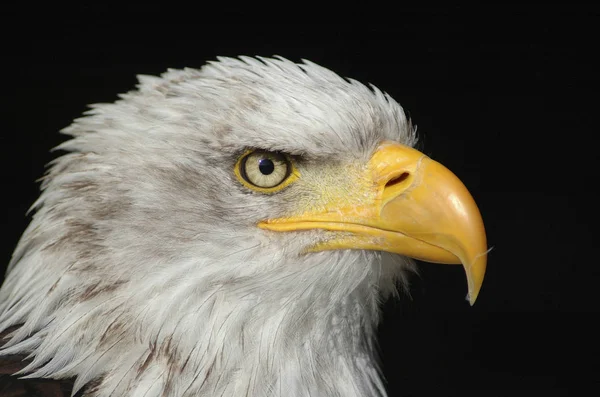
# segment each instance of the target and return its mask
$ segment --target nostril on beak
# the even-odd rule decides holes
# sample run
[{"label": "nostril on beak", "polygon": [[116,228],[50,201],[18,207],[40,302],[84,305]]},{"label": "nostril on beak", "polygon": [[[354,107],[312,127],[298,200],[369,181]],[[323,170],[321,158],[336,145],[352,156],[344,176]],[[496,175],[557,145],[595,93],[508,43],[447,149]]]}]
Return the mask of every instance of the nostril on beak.
[{"label": "nostril on beak", "polygon": [[394,186],[399,184],[405,180],[409,177],[409,173],[407,172],[403,172],[403,173],[392,178],[386,183],[385,187],[386,189]]}]

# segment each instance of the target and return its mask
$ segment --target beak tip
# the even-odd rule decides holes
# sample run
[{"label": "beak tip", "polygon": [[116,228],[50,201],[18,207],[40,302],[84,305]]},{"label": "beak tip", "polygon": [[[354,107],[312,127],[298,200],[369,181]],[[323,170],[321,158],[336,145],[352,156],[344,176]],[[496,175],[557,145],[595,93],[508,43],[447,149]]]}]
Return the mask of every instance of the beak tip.
[{"label": "beak tip", "polygon": [[476,269],[470,268],[471,272],[468,272],[467,279],[468,277],[468,293],[466,298],[469,302],[471,307],[473,306],[479,295],[482,286],[485,270],[485,262]]},{"label": "beak tip", "polygon": [[471,255],[463,253],[467,255],[460,255],[465,260],[462,260],[467,279],[468,293],[466,297],[470,304],[470,307],[474,305],[479,295],[485,275],[487,266],[487,255],[488,251],[486,250],[483,254]]},{"label": "beak tip", "polygon": [[479,294],[474,294],[468,293],[466,299],[468,301],[469,301],[470,306],[473,306],[475,303],[477,299],[477,295]]}]

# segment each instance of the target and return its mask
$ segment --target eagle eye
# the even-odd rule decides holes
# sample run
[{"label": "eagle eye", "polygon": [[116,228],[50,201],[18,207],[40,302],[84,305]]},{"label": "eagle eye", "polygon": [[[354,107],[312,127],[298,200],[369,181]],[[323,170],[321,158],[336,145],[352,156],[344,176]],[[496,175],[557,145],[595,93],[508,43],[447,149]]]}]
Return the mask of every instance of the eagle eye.
[{"label": "eagle eye", "polygon": [[297,177],[297,173],[290,159],[286,154],[261,150],[250,150],[243,154],[238,161],[235,168],[235,173],[241,183],[250,189],[264,193],[270,193],[278,191],[282,189],[290,183]]}]

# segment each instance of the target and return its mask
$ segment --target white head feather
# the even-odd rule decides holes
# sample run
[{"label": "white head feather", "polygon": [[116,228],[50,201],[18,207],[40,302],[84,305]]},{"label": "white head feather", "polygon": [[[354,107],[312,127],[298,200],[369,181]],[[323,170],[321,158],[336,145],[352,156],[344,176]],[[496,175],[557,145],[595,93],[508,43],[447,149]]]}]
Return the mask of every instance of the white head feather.
[{"label": "white head feather", "polygon": [[253,194],[233,177],[233,164],[247,147],[286,152],[304,157],[307,168],[366,161],[383,139],[414,145],[416,137],[400,106],[386,94],[306,61],[298,65],[282,58],[220,58],[200,69],[170,70],[159,77],[140,76],[138,90],[123,95],[116,103],[97,105],[62,132],[74,137],[58,147],[69,152],[55,160],[42,184],[43,192],[33,207],[37,211],[15,251],[0,296],[0,330],[19,325],[0,354],[27,353],[33,361],[21,373],[33,377],[76,378],[75,391],[87,385],[88,396],[372,396],[385,394],[374,354],[374,332],[379,318],[378,303],[394,291],[395,281],[412,263],[406,258],[373,251],[330,251],[303,255],[303,249],[328,235],[324,230],[280,234],[259,230],[255,224],[262,219],[283,215],[299,201],[312,201],[311,192],[291,188],[274,195]]}]

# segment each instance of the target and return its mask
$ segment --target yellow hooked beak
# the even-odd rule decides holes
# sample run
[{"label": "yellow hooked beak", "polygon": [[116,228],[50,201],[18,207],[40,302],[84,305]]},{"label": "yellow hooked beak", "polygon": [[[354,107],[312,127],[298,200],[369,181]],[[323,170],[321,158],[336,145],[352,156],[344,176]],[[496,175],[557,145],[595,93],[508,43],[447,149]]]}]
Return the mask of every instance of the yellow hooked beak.
[{"label": "yellow hooked beak", "polygon": [[342,198],[329,203],[324,211],[306,213],[298,216],[268,220],[258,224],[261,228],[276,231],[291,231],[313,229],[347,232],[340,237],[324,242],[313,248],[314,251],[337,249],[361,249],[386,251],[401,254],[424,261],[448,264],[463,264],[466,273],[468,286],[468,301],[473,305],[479,293],[485,273],[487,260],[487,244],[483,222],[477,206],[464,184],[448,169],[415,149],[393,142],[383,142],[368,163],[366,178],[370,179],[369,184],[372,191],[367,202],[349,203]]}]

